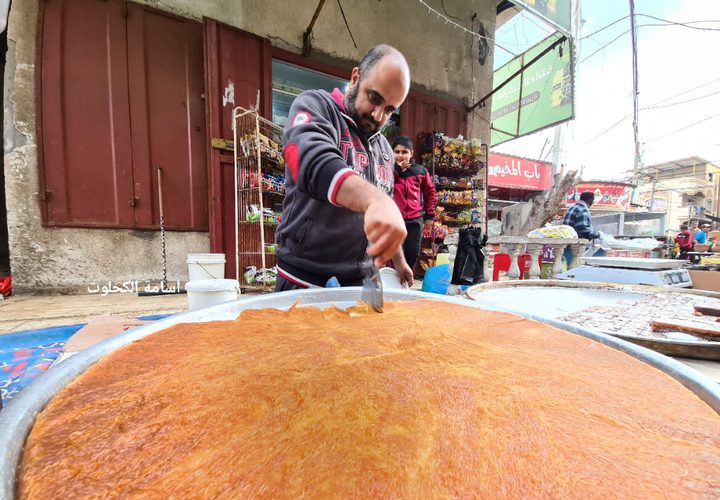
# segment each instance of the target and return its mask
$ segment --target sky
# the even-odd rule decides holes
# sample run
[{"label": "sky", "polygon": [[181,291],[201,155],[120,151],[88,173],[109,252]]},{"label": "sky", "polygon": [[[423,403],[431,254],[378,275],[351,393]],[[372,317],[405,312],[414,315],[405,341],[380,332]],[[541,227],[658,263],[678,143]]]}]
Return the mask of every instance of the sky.
[{"label": "sky", "polygon": [[[693,156],[720,164],[720,0],[635,0],[636,23],[638,27],[638,83],[640,112],[638,126],[643,164],[647,166]],[[560,161],[572,169],[581,169],[583,180],[619,180],[626,178],[633,167],[634,157],[631,38],[628,0],[582,0],[579,63],[576,68],[575,95],[575,119],[563,126]],[[520,52],[548,35],[541,21],[529,15],[516,16],[497,31],[495,37],[498,43],[514,52]],[[555,127],[496,146],[493,151],[536,159],[552,160]],[[649,15],[699,28],[712,28],[704,31],[676,25],[646,26],[666,23],[640,15]],[[512,57],[496,47],[495,68],[499,67]],[[598,32],[615,21],[619,22]]]}]

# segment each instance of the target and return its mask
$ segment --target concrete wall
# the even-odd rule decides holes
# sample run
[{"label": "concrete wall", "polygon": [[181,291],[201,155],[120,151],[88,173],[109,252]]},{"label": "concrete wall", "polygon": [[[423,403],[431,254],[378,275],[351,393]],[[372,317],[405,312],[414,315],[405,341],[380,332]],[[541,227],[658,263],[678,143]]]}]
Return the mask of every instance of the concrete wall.
[{"label": "concrete wall", "polygon": [[[38,188],[35,88],[35,62],[39,0],[13,2],[8,27],[9,46],[5,76],[4,115],[5,169],[11,263],[15,291],[47,289],[86,288],[91,282],[157,279],[161,276],[159,232],[118,230],[42,228]],[[410,63],[414,85],[421,90],[470,104],[489,92],[492,86],[492,51],[482,66],[477,61],[478,40],[446,23],[415,0],[372,0],[360,2],[345,1],[342,6],[358,46],[356,50],[345,26],[337,2],[327,1],[314,28],[312,57],[350,67],[373,45],[386,42],[402,50]],[[316,1],[289,2],[284,0],[139,0],[144,4],[185,17],[199,19],[206,16],[270,39],[273,45],[298,53],[302,46],[302,36],[317,5]],[[208,233],[171,232],[167,234],[168,256],[168,279],[187,279],[185,254],[210,251]],[[470,17],[477,14],[472,26],[476,31],[481,21],[487,33],[494,34],[495,0],[459,0],[446,5],[452,15],[461,18],[460,24],[471,28]],[[488,124],[490,111],[489,106],[473,113],[468,119],[470,136],[487,142],[489,138]],[[440,0],[428,0],[428,4],[441,11]]]},{"label": "concrete wall", "polygon": [[[442,97],[450,97],[467,104],[472,104],[492,90],[493,47],[490,41],[490,54],[481,66],[478,61],[478,38],[448,24],[415,0],[344,0],[342,4],[346,19],[357,45],[356,49],[346,27],[337,2],[326,1],[313,29],[313,51],[310,57],[336,63],[345,62],[350,69],[374,44],[387,43],[397,48],[406,56],[411,69],[413,85],[417,88]],[[309,24],[318,4],[317,0],[292,1],[282,0],[137,0],[137,2],[186,17],[198,19],[206,16],[269,39],[274,46],[300,53],[302,46],[302,35]],[[493,0],[455,0],[444,4],[454,22],[476,32],[482,22],[487,35],[492,38],[495,28],[497,2]],[[468,119],[470,136],[489,142],[489,102],[487,107],[472,114]],[[427,4],[439,12],[443,12],[440,0],[426,0]]]}]

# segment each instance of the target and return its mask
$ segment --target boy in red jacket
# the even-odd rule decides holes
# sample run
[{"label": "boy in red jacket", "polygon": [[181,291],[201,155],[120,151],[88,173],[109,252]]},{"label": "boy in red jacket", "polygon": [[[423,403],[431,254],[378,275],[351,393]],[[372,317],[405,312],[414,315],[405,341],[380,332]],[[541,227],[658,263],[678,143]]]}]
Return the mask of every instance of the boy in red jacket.
[{"label": "boy in red jacket", "polygon": [[399,135],[392,143],[395,164],[394,169],[394,187],[393,196],[405,222],[407,232],[407,236],[403,244],[403,251],[408,264],[412,269],[419,254],[423,228],[423,220],[426,225],[432,225],[434,217],[436,196],[435,185],[428,171],[424,166],[413,163],[412,159],[414,150],[413,142],[407,137]]}]

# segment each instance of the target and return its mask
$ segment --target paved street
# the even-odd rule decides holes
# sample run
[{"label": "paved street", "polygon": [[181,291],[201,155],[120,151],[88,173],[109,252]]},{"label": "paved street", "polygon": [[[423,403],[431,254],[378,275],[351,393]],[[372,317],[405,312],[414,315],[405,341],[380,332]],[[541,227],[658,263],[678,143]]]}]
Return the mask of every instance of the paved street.
[{"label": "paved street", "polygon": [[56,295],[50,296],[28,295],[13,296],[0,302],[0,334],[25,330],[84,323],[96,316],[111,314],[131,318],[148,315],[176,313],[187,310],[187,295],[169,295],[154,297],[138,297],[133,294],[120,294],[103,296],[96,294],[94,295]]}]

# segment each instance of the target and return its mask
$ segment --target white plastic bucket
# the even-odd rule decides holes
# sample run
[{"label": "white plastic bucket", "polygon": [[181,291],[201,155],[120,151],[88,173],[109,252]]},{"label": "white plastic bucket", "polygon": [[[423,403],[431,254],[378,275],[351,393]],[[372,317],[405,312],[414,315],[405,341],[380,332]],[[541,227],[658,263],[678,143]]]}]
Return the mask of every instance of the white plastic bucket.
[{"label": "white plastic bucket", "polygon": [[188,302],[190,311],[196,310],[222,303],[237,300],[239,288],[239,281],[232,279],[209,279],[205,280],[200,280],[190,281],[185,284],[185,289],[187,293]]},{"label": "white plastic bucket", "polygon": [[221,279],[225,278],[225,253],[203,253],[201,254],[188,254],[187,258],[189,281],[216,279]]},{"label": "white plastic bucket", "polygon": [[395,269],[388,267],[381,267],[379,271],[380,276],[383,287],[383,289],[407,289],[407,285],[403,285],[397,272]]}]

